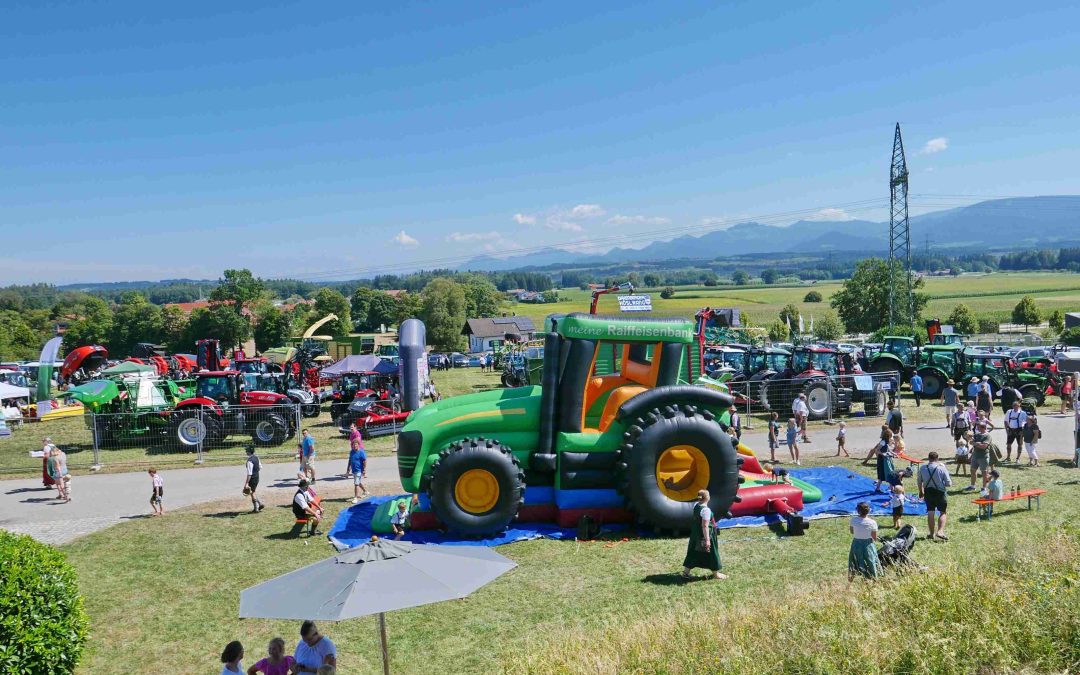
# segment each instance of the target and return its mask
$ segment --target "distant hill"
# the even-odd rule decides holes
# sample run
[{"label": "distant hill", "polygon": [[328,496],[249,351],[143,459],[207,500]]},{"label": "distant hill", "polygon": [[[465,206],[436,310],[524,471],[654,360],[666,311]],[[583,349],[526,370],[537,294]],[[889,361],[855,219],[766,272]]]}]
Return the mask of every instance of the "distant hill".
[{"label": "distant hill", "polygon": [[[726,229],[710,231],[698,236],[683,235],[670,241],[658,241],[639,249],[615,248],[602,255],[589,255],[553,248],[527,255],[499,258],[488,256],[472,259],[461,268],[494,271],[562,264],[636,262],[678,259],[710,259],[759,253],[883,252],[887,249],[888,223],[859,220],[843,221],[799,221],[786,226],[767,225],[755,222],[740,223]],[[912,246],[919,247],[927,235],[935,248],[980,248],[996,250],[1064,245],[1080,241],[1080,194],[993,200],[912,217],[910,221]]]}]

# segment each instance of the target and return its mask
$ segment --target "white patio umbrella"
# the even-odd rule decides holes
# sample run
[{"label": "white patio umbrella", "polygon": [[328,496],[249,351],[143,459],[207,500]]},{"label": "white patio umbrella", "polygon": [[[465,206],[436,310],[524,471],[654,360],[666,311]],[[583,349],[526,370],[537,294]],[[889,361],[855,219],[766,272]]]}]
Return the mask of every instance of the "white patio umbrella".
[{"label": "white patio umbrella", "polygon": [[389,673],[385,612],[465,597],[516,566],[514,562],[486,547],[426,545],[378,539],[329,558],[243,590],[240,599],[240,617],[335,621],[378,614],[384,673]]}]

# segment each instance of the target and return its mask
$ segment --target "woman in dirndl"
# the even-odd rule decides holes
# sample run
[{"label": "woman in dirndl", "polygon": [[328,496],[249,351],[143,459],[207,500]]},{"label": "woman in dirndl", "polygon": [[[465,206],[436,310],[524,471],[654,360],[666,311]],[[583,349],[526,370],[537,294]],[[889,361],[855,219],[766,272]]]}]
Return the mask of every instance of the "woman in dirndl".
[{"label": "woman in dirndl", "polygon": [[712,570],[714,579],[727,579],[726,575],[720,572],[722,566],[718,551],[715,521],[711,510],[708,505],[710,498],[710,493],[706,490],[699,490],[698,498],[693,510],[694,521],[691,527],[687,551],[683,565],[682,577],[686,579],[691,578],[690,569],[701,568]]},{"label": "woman in dirndl", "polygon": [[857,515],[851,518],[849,529],[853,536],[849,553],[848,566],[849,583],[853,580],[856,574],[872,579],[882,576],[882,572],[875,543],[878,537],[878,527],[876,521],[869,517],[870,507],[869,502],[860,502],[857,506]]},{"label": "woman in dirndl", "polygon": [[893,454],[893,449],[891,445],[893,438],[893,434],[891,430],[887,428],[883,428],[879,442],[875,448],[876,472],[875,492],[880,491],[880,487],[882,483],[889,484],[895,470],[892,460]]}]

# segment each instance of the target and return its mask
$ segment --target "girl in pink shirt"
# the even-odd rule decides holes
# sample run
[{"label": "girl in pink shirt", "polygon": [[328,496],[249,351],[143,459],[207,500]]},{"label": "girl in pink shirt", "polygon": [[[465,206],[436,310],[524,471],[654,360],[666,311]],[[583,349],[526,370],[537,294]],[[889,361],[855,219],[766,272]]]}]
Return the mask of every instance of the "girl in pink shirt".
[{"label": "girl in pink shirt", "polygon": [[277,637],[270,641],[268,648],[269,656],[258,661],[247,670],[247,675],[257,675],[261,673],[265,675],[288,675],[295,661],[293,657],[285,654],[285,643],[283,638]]}]

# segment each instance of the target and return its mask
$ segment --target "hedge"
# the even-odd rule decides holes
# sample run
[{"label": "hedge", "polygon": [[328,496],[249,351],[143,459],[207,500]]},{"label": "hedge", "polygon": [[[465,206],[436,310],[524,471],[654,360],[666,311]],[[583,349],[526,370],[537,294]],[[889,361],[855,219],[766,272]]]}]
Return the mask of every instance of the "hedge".
[{"label": "hedge", "polygon": [[76,574],[63,553],[28,536],[0,531],[0,672],[15,675],[60,675],[74,672],[88,636],[88,621],[77,586]]}]

